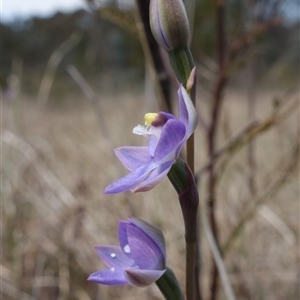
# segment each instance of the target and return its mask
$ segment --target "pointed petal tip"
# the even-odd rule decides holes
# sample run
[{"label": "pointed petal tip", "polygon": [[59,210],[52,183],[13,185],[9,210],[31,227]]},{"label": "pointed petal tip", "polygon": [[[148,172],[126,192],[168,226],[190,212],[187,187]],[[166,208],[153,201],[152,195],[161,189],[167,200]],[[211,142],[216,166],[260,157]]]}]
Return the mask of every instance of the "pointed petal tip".
[{"label": "pointed petal tip", "polygon": [[103,192],[104,195],[109,195],[118,194],[122,192],[126,191],[126,189],[120,189],[120,187],[118,187],[115,183],[114,181],[113,183],[106,187]]},{"label": "pointed petal tip", "polygon": [[92,274],[88,276],[87,281],[95,281],[94,276],[93,278]]}]

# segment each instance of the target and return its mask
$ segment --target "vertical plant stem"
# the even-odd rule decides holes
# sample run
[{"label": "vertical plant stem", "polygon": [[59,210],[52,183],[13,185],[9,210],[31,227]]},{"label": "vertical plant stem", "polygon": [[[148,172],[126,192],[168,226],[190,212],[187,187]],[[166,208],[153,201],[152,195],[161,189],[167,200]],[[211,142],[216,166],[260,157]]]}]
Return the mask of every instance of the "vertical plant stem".
[{"label": "vertical plant stem", "polygon": [[[186,235],[185,239],[186,243],[186,296],[187,300],[194,300],[196,296],[199,300],[199,295],[197,297],[196,286],[198,291],[199,286],[198,277],[195,272],[198,268],[197,262],[199,263],[200,258],[198,256],[196,249],[198,249],[197,244],[199,239],[198,234],[195,240],[189,240]],[[194,174],[194,133],[188,140],[187,143],[187,163],[191,170],[192,174]],[[198,227],[197,225],[194,229],[194,233],[198,231]],[[196,100],[194,98],[193,102]],[[197,259],[196,257],[197,254]]]},{"label": "vertical plant stem", "polygon": [[200,280],[201,270],[201,257],[200,238],[200,227],[201,218],[200,214],[198,214],[197,225],[197,229],[196,227],[197,233],[197,238],[195,248],[195,253],[194,272],[194,280],[195,284],[194,291],[194,299],[197,300],[202,300],[201,287],[201,283],[200,285],[201,279]]},{"label": "vertical plant stem", "polygon": [[[219,68],[219,72],[214,93],[213,104],[211,114],[211,121],[207,137],[208,143],[208,154],[212,161],[216,148],[215,143],[217,134],[217,130],[223,97],[223,92],[227,79],[224,66],[225,66],[225,42],[224,19],[224,0],[216,0],[216,28],[217,50]],[[218,229],[215,216],[216,188],[216,177],[214,165],[212,163],[209,169],[208,190],[208,203],[207,201],[209,216],[210,226],[218,248],[219,248]],[[218,271],[217,267],[214,260],[211,273],[210,299],[215,300],[217,295]]]},{"label": "vertical plant stem", "polygon": [[[191,272],[193,271],[194,284],[193,288],[194,292],[194,297],[193,299],[197,300],[201,300],[202,298],[201,294],[200,277],[201,268],[200,241],[200,234],[199,230],[200,218],[200,213],[198,216],[198,221],[197,226],[195,229],[197,232],[197,240],[195,241],[193,258],[194,260]],[[192,134],[192,136],[188,139],[187,144],[187,162],[193,174],[195,174],[194,168],[194,159],[195,155],[194,150],[194,134]],[[192,102],[193,102],[194,106],[196,105],[196,89],[197,75],[195,75],[195,82],[190,94]],[[187,264],[188,266],[189,259],[187,256]],[[187,249],[188,247],[188,242],[187,244]],[[187,269],[187,273],[188,275],[188,271]],[[188,252],[187,255],[189,255]]]},{"label": "vertical plant stem", "polygon": [[189,241],[186,239],[186,289],[186,299],[188,300],[192,300],[196,298],[194,298],[195,292],[195,284],[194,275],[195,265],[196,245],[196,241]]},{"label": "vertical plant stem", "polygon": [[[195,222],[196,228],[194,228],[194,232],[196,232],[196,239],[189,241],[186,237],[186,290],[187,300],[192,299],[198,300],[202,299],[200,289],[200,263],[201,259],[200,256],[199,233],[199,229],[198,222]],[[193,133],[187,141],[187,163],[193,175],[194,175],[194,135]],[[190,92],[190,96],[192,101],[195,107],[196,101],[196,93],[197,77],[195,72],[194,82],[193,86]]]}]

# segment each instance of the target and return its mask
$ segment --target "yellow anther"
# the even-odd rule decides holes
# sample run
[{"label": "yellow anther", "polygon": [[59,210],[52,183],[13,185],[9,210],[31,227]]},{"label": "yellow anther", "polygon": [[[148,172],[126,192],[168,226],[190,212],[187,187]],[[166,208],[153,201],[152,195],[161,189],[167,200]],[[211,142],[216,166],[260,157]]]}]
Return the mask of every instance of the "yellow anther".
[{"label": "yellow anther", "polygon": [[144,117],[145,119],[145,125],[152,125],[152,122],[158,117],[158,113],[147,113],[147,115],[146,113]]}]

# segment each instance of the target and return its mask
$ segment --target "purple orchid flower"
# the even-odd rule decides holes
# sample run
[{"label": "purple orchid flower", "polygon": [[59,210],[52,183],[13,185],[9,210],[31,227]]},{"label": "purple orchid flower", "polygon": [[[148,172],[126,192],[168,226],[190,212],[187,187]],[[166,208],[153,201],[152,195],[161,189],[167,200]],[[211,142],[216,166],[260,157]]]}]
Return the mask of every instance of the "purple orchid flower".
[{"label": "purple orchid flower", "polygon": [[128,284],[139,287],[143,287],[151,284],[160,278],[166,270],[166,261],[165,242],[164,237],[160,229],[152,224],[136,218],[129,218],[128,221],[119,221],[119,238],[120,246],[99,246],[95,247],[96,251],[99,256],[109,268],[95,272],[88,277],[89,281],[107,285],[124,285]]},{"label": "purple orchid flower", "polygon": [[132,172],[109,185],[104,191],[104,194],[111,194],[120,193],[129,190],[133,192],[148,191],[157,185],[168,173],[173,164],[177,159],[184,144],[194,131],[198,123],[197,113],[188,93],[184,87],[180,86],[178,93],[178,97],[179,119],[176,118],[171,114],[164,112],[145,114],[145,126],[138,125],[133,130],[134,134],[142,135],[148,137],[148,146],[137,147],[133,146],[122,147],[115,149],[115,153],[124,166]]}]

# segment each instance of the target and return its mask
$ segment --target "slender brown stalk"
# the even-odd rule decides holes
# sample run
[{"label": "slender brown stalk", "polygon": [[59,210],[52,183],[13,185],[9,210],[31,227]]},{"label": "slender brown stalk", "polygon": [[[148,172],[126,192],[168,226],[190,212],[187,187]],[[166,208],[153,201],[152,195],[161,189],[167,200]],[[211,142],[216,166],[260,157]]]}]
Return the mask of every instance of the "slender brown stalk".
[{"label": "slender brown stalk", "polygon": [[[243,48],[253,41],[256,36],[263,33],[272,27],[276,26],[283,21],[279,18],[275,18],[267,22],[258,25],[251,31],[240,37],[233,42],[230,47],[228,53],[226,53],[225,26],[225,5],[224,0],[216,0],[216,29],[217,51],[219,70],[213,96],[213,102],[209,127],[207,131],[207,136],[208,154],[212,163],[216,149],[215,141],[216,139],[220,113],[223,99],[223,92],[229,77],[228,69]],[[208,183],[208,199],[207,201],[210,223],[214,237],[219,248],[218,229],[215,214],[215,205],[216,199],[215,195],[216,187],[216,177],[214,164],[213,162],[208,169],[209,176]],[[215,300],[217,295],[218,271],[215,263],[213,263],[212,272],[211,270],[210,300]]]},{"label": "slender brown stalk", "polygon": [[[187,252],[186,259],[186,274],[193,274],[193,278],[194,277],[195,269],[195,258],[196,252],[195,254],[196,248],[196,243],[195,241],[191,242],[186,241],[186,254]],[[191,300],[195,299],[195,280],[186,280],[186,298],[187,300]]]},{"label": "slender brown stalk", "polygon": [[241,141],[245,139],[253,129],[259,126],[259,123],[256,121],[254,121],[248,125],[239,132],[228,141],[221,149],[214,153],[213,157],[198,171],[195,174],[196,181],[200,178],[202,174],[206,173],[211,166],[217,162],[220,158],[241,143]]},{"label": "slender brown stalk", "polygon": [[[200,280],[200,256],[199,233],[198,221],[196,225],[195,231],[197,231],[196,240],[192,242],[192,243],[186,240],[186,291],[187,299],[191,299],[200,300],[202,299],[201,295]],[[194,135],[193,133],[187,141],[187,163],[193,175],[195,170],[194,163]],[[197,77],[195,72],[194,82],[193,86],[191,90],[190,95],[192,101],[195,107],[196,101],[196,87]],[[193,278],[193,280],[189,279]]]},{"label": "slender brown stalk", "polygon": [[153,70],[154,78],[155,76],[156,86],[157,90],[160,97],[160,105],[162,110],[166,110],[172,113],[170,86],[171,88],[171,80],[169,75],[165,67],[163,59],[161,54],[160,47],[157,43],[152,34],[150,26],[149,15],[149,10],[150,0],[136,0],[137,14],[138,15],[137,20],[137,26],[139,30],[140,39],[144,52],[148,65],[150,65]]},{"label": "slender brown stalk", "polygon": [[[225,73],[225,47],[224,14],[224,0],[216,0],[216,27],[217,49],[219,72],[214,93],[213,104],[211,114],[211,121],[207,136],[208,142],[208,156],[212,159],[215,152],[216,145],[215,144],[220,111],[223,98],[222,96],[225,85],[227,81],[227,77]],[[216,198],[215,194],[216,188],[216,176],[213,163],[209,168],[208,195],[208,203],[207,201],[209,216],[210,225],[218,248],[219,248],[218,229],[215,214],[215,206]],[[217,294],[218,270],[214,260],[211,274],[210,297],[211,300],[215,300]]]}]

